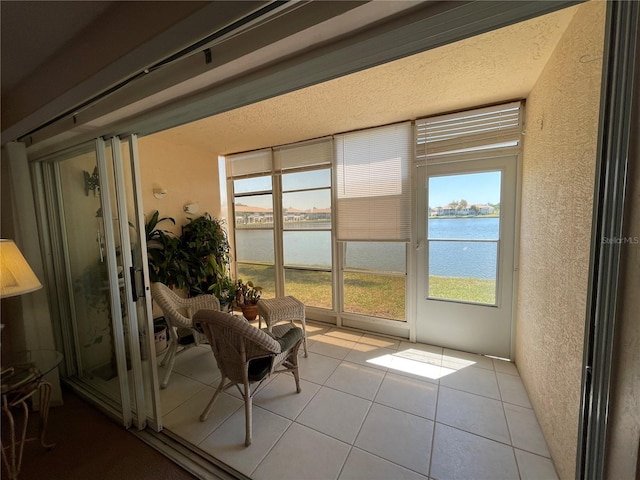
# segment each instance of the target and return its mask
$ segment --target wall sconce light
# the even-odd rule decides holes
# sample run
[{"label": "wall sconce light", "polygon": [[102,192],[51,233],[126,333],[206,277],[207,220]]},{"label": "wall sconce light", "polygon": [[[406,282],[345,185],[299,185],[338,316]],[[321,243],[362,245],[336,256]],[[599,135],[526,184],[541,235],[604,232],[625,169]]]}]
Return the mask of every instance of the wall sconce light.
[{"label": "wall sconce light", "polygon": [[186,213],[190,214],[194,214],[198,212],[199,210],[199,205],[196,203],[188,203],[190,204],[185,204],[183,208]]},{"label": "wall sconce light", "polygon": [[153,189],[153,194],[155,198],[160,199],[164,198],[167,194],[167,190],[165,188],[157,187]]},{"label": "wall sconce light", "polygon": [[89,196],[89,191],[93,191],[94,196],[99,196],[100,191],[99,179],[97,165],[91,175],[88,171],[83,171],[84,179],[85,196]]}]

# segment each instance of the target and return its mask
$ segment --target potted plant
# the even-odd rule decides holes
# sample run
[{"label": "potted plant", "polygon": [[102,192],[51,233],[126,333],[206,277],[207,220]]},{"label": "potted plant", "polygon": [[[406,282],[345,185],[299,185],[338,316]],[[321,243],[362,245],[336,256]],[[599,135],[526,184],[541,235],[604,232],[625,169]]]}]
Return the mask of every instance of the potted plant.
[{"label": "potted plant", "polygon": [[183,255],[180,248],[180,240],[170,232],[157,227],[161,222],[168,221],[175,224],[175,220],[170,217],[159,218],[159,212],[155,211],[145,225],[145,229],[150,280],[153,282],[160,282],[170,287],[181,288],[185,286],[185,277],[183,273],[182,262]]},{"label": "potted plant", "polygon": [[229,274],[228,268],[218,265],[216,269],[216,279],[214,283],[210,285],[208,291],[217,297],[220,302],[220,304],[222,311],[231,311],[233,307],[234,301],[236,298],[236,284]]},{"label": "potted plant", "polygon": [[240,278],[236,285],[236,304],[242,311],[245,318],[250,321],[256,319],[258,312],[258,308],[257,304],[261,296],[262,287],[258,286],[254,286],[253,282],[249,281],[245,283]]},{"label": "potted plant", "polygon": [[[230,249],[226,232],[223,227],[223,220],[212,217],[206,213],[199,217],[189,219],[188,223],[182,227],[182,234],[180,238],[180,246],[183,253],[183,265],[186,276],[186,285],[189,290],[189,296],[191,297],[210,292],[213,285],[215,294],[221,302],[226,299],[217,294],[223,295],[227,289],[225,284],[229,269],[230,257]],[[217,287],[215,287],[220,282],[220,290],[216,293]]]}]

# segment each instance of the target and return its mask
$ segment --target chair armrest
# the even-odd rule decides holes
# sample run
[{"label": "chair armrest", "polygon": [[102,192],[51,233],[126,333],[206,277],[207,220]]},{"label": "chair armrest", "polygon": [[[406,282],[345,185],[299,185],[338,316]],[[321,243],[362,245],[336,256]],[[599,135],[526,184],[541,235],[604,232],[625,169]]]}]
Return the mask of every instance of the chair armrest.
[{"label": "chair armrest", "polygon": [[281,350],[283,352],[293,347],[297,342],[303,338],[303,332],[301,328],[295,327],[296,328],[291,328],[283,335],[279,337],[276,336],[266,330],[262,330],[270,336],[280,344]]}]

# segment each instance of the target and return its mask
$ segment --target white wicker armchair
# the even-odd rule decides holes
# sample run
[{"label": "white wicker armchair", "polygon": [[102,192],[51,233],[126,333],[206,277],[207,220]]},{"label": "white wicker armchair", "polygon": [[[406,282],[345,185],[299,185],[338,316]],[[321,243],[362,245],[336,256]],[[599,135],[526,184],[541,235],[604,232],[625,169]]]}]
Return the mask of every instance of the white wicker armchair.
[{"label": "white wicker armchair", "polygon": [[195,343],[197,343],[199,332],[194,329],[192,318],[195,313],[200,310],[220,310],[220,305],[218,299],[213,295],[202,295],[197,297],[187,298],[182,298],[162,283],[156,282],[151,285],[151,292],[154,300],[163,312],[168,327],[169,335],[169,347],[167,352],[163,358],[161,365],[168,364],[164,377],[161,383],[161,388],[166,388],[170,376],[175,362],[175,356],[178,351],[179,341],[178,328],[183,328],[192,329]]},{"label": "white wicker armchair", "polygon": [[301,392],[298,371],[298,351],[303,339],[303,331],[291,324],[287,324],[274,327],[272,333],[268,333],[253,326],[242,317],[218,311],[202,310],[194,315],[193,322],[202,328],[210,343],[221,375],[221,380],[212,398],[200,416],[200,421],[204,422],[221,392],[235,385],[243,397],[245,404],[245,417],[246,424],[245,445],[250,446],[252,438],[252,397],[251,384],[256,383],[260,384],[273,373],[282,371],[291,372],[295,379],[297,393]]}]

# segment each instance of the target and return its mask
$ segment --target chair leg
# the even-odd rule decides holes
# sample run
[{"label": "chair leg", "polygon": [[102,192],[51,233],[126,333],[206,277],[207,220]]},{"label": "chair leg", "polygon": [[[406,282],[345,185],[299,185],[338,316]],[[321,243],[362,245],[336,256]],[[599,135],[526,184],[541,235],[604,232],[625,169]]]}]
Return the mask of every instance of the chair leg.
[{"label": "chair leg", "polygon": [[[160,386],[162,389],[166,388],[173,368],[174,366],[177,348],[177,342],[173,341],[170,347],[171,351],[169,352],[170,356],[168,360],[169,362],[162,382]],[[163,361],[164,363],[164,358]]]},{"label": "chair leg", "polygon": [[308,358],[307,343],[306,324],[304,316],[301,320],[302,327],[303,331],[303,338],[304,356],[306,358]]},{"label": "chair leg", "polygon": [[171,355],[175,344],[173,338],[169,338],[169,345],[166,352],[163,357],[162,360],[159,365],[164,366]]},{"label": "chair leg", "polygon": [[245,439],[245,446],[249,446],[252,441],[252,399],[249,382],[245,378],[244,385],[244,391],[245,413],[246,432]]},{"label": "chair leg", "polygon": [[223,390],[223,385],[226,379],[223,375],[220,382],[213,396],[202,413],[199,418],[201,422],[204,422],[207,418],[218,396]]},{"label": "chair leg", "polygon": [[291,354],[289,358],[290,366],[291,364],[290,369],[294,377],[296,385],[296,393],[301,393],[300,382],[298,364],[297,352],[297,348],[295,351],[296,353],[292,355]]}]

